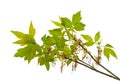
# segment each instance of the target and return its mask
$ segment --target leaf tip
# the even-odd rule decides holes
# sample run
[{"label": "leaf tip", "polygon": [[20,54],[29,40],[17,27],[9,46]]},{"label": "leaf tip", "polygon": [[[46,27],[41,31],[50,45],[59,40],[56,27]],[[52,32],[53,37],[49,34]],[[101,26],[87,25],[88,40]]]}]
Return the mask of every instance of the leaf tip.
[{"label": "leaf tip", "polygon": [[30,35],[34,36],[36,31],[35,30],[34,26],[33,25],[32,21],[30,22],[29,31],[29,35]]}]

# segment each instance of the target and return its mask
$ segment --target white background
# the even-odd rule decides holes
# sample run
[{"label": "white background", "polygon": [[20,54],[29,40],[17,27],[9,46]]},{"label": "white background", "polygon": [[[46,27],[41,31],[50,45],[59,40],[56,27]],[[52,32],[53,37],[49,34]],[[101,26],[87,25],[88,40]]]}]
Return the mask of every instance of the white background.
[{"label": "white background", "polygon": [[12,30],[16,30],[28,33],[28,29],[30,21],[32,20],[35,28],[37,29],[36,38],[37,42],[39,42],[42,35],[47,32],[48,29],[50,29],[54,28],[54,26],[51,22],[51,20],[58,20],[59,15],[60,16],[66,16],[70,18],[73,14],[79,11],[81,11],[82,15],[82,20],[86,25],[86,29],[85,33],[87,33],[93,35],[97,32],[101,30],[102,40],[103,38],[103,43],[109,43],[114,45],[116,52],[118,56],[118,60],[115,60],[117,59],[111,57],[111,59],[109,62],[103,56],[102,64],[109,68],[110,69],[116,74],[120,76],[120,46],[120,39],[119,34],[120,36],[120,29],[119,31],[120,25],[120,0],[0,0],[0,82],[49,82],[47,81],[54,82],[70,82],[74,81],[75,82],[92,82],[100,81],[103,82],[119,82],[115,80],[108,77],[92,71],[80,65],[79,65],[77,70],[74,72],[71,71],[71,67],[65,68],[64,69],[63,73],[60,72],[60,67],[58,64],[55,68],[53,67],[52,66],[50,72],[46,71],[45,66],[41,67],[37,65],[37,59],[35,59],[29,64],[25,61],[22,59],[13,57],[16,50],[21,47],[13,44],[11,43],[16,40],[16,37],[9,31]]}]

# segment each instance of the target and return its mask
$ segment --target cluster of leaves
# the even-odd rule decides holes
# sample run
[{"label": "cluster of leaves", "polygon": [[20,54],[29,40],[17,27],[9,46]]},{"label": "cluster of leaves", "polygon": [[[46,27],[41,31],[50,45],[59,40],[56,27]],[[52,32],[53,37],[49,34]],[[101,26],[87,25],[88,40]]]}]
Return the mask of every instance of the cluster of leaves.
[{"label": "cluster of leaves", "polygon": [[[41,39],[43,43],[42,45],[37,44],[34,38],[35,34],[35,29],[31,21],[29,28],[29,33],[27,34],[17,31],[11,31],[19,40],[13,43],[21,45],[25,47],[18,49],[14,56],[23,58],[28,61],[29,64],[33,58],[37,57],[38,59],[38,64],[41,65],[45,65],[46,69],[49,70],[50,68],[50,63],[54,63],[56,60],[60,60],[61,62],[61,70],[63,69],[64,65],[68,64],[67,65],[67,66],[71,64],[72,62],[72,68],[74,71],[77,66],[76,60],[81,60],[80,57],[81,55],[78,53],[83,50],[85,52],[86,52],[80,45],[80,43],[83,47],[87,47],[92,46],[95,44],[96,44],[98,49],[100,49],[102,48],[103,52],[104,52],[103,54],[105,55],[108,60],[110,56],[111,55],[117,58],[117,57],[114,51],[112,46],[110,44],[106,44],[103,48],[101,47],[101,39],[100,32],[97,32],[94,37],[93,39],[90,35],[82,34],[81,35],[86,42],[84,42],[80,39],[76,37],[76,32],[79,31],[79,32],[85,30],[85,23],[84,25],[81,21],[82,17],[81,18],[81,13],[80,11],[72,15],[72,20],[71,20],[66,17],[60,17],[60,22],[55,21],[51,21],[57,26],[57,28],[50,30],[49,29],[49,34],[45,34]],[[73,60],[68,60],[71,59]]]},{"label": "cluster of leaves", "polygon": [[23,48],[18,49],[17,53],[13,56],[17,57],[24,57],[25,60],[29,60],[28,61],[29,64],[31,60],[36,56],[36,52],[40,50],[39,48],[38,50],[39,45],[37,45],[34,38],[35,32],[35,30],[32,24],[32,22],[31,22],[29,30],[29,33],[27,34],[17,31],[10,31],[18,38],[20,39],[16,41],[13,43],[18,44],[22,46],[26,46]]},{"label": "cluster of leaves", "polygon": [[[101,52],[103,51],[104,56],[109,60],[110,56],[112,56],[116,58],[117,58],[117,56],[112,45],[110,44],[106,44],[105,46],[101,46],[101,37],[100,32],[97,32],[94,37],[93,39],[90,35],[81,34],[81,36],[85,39],[83,40],[87,41],[82,44],[88,47],[93,46],[95,43],[98,50],[99,51],[97,52],[102,54],[97,54],[101,56],[103,54]],[[96,57],[95,59],[97,60]]]}]

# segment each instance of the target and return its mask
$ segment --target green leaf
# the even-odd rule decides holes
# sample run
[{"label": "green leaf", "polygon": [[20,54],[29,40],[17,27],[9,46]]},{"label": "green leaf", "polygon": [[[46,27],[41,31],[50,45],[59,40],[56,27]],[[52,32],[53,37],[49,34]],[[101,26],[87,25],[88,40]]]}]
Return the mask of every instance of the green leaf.
[{"label": "green leaf", "polygon": [[72,61],[70,60],[67,61],[67,66],[69,66],[70,65]]},{"label": "green leaf", "polygon": [[84,30],[85,24],[84,24],[81,22],[80,22],[76,24],[75,23],[74,27],[76,31],[80,31]]},{"label": "green leaf", "polygon": [[80,11],[76,13],[72,16],[72,23],[74,24],[79,23],[82,18],[80,12]]},{"label": "green leaf", "polygon": [[54,58],[53,55],[51,55],[48,60],[50,62],[54,62]]},{"label": "green leaf", "polygon": [[66,16],[65,18],[61,18],[61,23],[64,27],[69,28],[73,27],[72,26],[72,24],[71,20],[69,20]]},{"label": "green leaf", "polygon": [[32,20],[29,27],[29,35],[33,36],[34,38],[35,32],[35,28],[33,27]]},{"label": "green leaf", "polygon": [[19,40],[12,43],[16,44],[20,44],[22,46],[27,44],[26,40],[22,39]]},{"label": "green leaf", "polygon": [[104,54],[104,55],[109,61],[110,55],[108,51],[110,50],[108,48],[104,48],[104,52],[103,50]]},{"label": "green leaf", "polygon": [[49,33],[55,38],[63,36],[63,35],[61,31],[61,29],[52,29],[54,30],[49,30]]},{"label": "green leaf", "polygon": [[89,35],[81,34],[81,35],[85,40],[89,42],[93,42],[93,40],[91,36]]},{"label": "green leaf", "polygon": [[34,38],[30,35],[25,35],[27,36],[23,39],[27,42],[25,43],[30,43],[35,44],[36,43]]},{"label": "green leaf", "polygon": [[48,72],[50,68],[50,66],[49,62],[46,62],[45,65]]},{"label": "green leaf", "polygon": [[39,53],[35,53],[41,55],[42,55],[42,47],[40,45],[36,44],[34,44],[34,46],[35,50]]},{"label": "green leaf", "polygon": [[117,56],[113,49],[109,48],[106,48],[105,46],[104,51],[104,55],[109,61],[110,55],[111,55],[117,59]]},{"label": "green leaf", "polygon": [[29,64],[31,60],[35,57],[36,53],[36,51],[33,44],[30,44],[26,46],[26,47],[18,49],[17,53],[13,56],[16,57],[24,57],[24,60],[28,60],[28,62]]},{"label": "green leaf", "polygon": [[97,32],[94,37],[95,42],[97,42],[100,38],[100,32]]},{"label": "green leaf", "polygon": [[36,57],[36,51],[34,47],[34,45],[30,44],[28,46],[28,51],[24,58],[26,61],[27,59],[29,64],[31,60],[35,57]]},{"label": "green leaf", "polygon": [[25,48],[21,48],[17,50],[17,53],[15,53],[14,57],[24,57],[27,52],[28,52],[27,47],[23,47]]},{"label": "green leaf", "polygon": [[52,23],[53,23],[57,26],[61,26],[61,23],[60,23],[56,21],[53,21],[52,19]]},{"label": "green leaf", "polygon": [[25,45],[29,43],[31,43],[35,44],[35,40],[34,39],[31,35],[25,34],[21,32],[16,31],[12,31],[12,33],[13,33],[19,38],[21,39],[14,42],[12,43],[16,44],[20,44],[21,46]]},{"label": "green leaf", "polygon": [[27,35],[23,33],[18,31],[10,31],[18,38],[23,38]]},{"label": "green leaf", "polygon": [[62,36],[60,39],[59,37],[56,41],[56,45],[59,50],[63,50],[63,49],[65,45],[65,40]]},{"label": "green leaf", "polygon": [[80,31],[84,30],[85,24],[84,24],[81,22],[80,21],[82,18],[80,12],[81,11],[78,12],[72,16],[72,22],[76,31]]},{"label": "green leaf", "polygon": [[117,59],[117,56],[113,49],[110,49],[110,54]]},{"label": "green leaf", "polygon": [[112,48],[114,47],[110,44],[106,44],[105,47]]},{"label": "green leaf", "polygon": [[41,40],[44,42],[45,41],[47,36],[46,35],[46,34],[42,36]]},{"label": "green leaf", "polygon": [[43,65],[47,62],[46,61],[45,57],[40,56],[38,59],[38,64],[42,66]]},{"label": "green leaf", "polygon": [[64,46],[64,54],[68,57],[70,57],[71,53],[71,50],[68,46]]},{"label": "green leaf", "polygon": [[82,44],[85,45],[89,47],[90,46],[94,45],[94,42],[86,42]]},{"label": "green leaf", "polygon": [[45,41],[43,42],[47,45],[54,45],[56,42],[54,38],[49,36],[47,36]]}]

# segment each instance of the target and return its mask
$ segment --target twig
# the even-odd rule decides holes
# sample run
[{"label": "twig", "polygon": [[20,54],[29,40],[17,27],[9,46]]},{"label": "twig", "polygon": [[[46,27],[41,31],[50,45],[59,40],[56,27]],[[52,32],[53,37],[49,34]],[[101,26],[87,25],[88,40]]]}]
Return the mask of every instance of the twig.
[{"label": "twig", "polygon": [[[83,45],[79,43],[79,44],[90,56],[96,63],[108,72],[113,75],[115,79],[120,80],[120,78],[109,70],[101,64],[96,61],[92,55]],[[96,71],[100,73],[100,71],[96,70]],[[105,73],[104,75],[106,75]],[[108,76],[108,75],[107,74],[107,76]],[[111,76],[110,75],[110,77],[111,77]]]},{"label": "twig", "polygon": [[120,81],[120,79],[114,76],[101,71],[100,71],[92,66],[88,64],[81,60],[77,61],[72,60],[74,59],[66,58],[67,59],[75,62],[88,68],[94,71],[107,76]]}]

